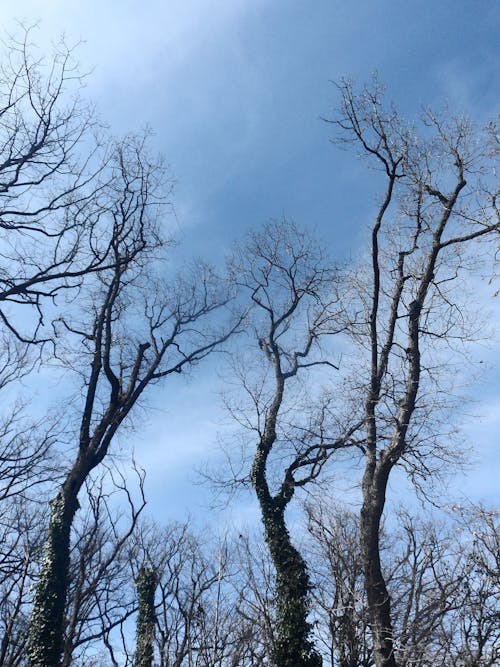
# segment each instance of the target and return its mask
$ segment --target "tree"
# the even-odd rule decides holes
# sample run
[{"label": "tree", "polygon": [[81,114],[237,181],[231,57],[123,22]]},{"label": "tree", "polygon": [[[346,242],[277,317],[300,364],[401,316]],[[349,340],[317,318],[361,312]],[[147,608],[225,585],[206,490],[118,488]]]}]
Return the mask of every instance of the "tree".
[{"label": "tree", "polygon": [[230,408],[237,419],[257,439],[249,478],[258,500],[266,540],[276,572],[276,626],[271,653],[273,663],[279,667],[314,666],[321,662],[310,640],[311,627],[307,620],[309,605],[309,580],[305,561],[293,544],[285,518],[285,512],[297,488],[315,479],[330,454],[349,445],[350,433],[337,439],[332,437],[327,406],[313,411],[302,401],[307,390],[301,391],[299,379],[314,367],[335,366],[321,355],[320,340],[336,332],[337,316],[336,272],[328,267],[317,245],[292,225],[284,221],[267,224],[262,231],[250,234],[248,244],[237,252],[233,270],[237,283],[249,294],[253,307],[253,345],[250,352],[253,364],[257,353],[262,360],[261,372],[251,373],[252,364],[244,359],[234,364],[249,402],[248,408],[234,404]]},{"label": "tree", "polygon": [[157,164],[148,157],[143,140],[130,137],[116,146],[108,195],[107,214],[112,260],[108,269],[96,273],[93,289],[87,300],[88,312],[75,312],[71,319],[59,318],[55,332],[62,330],[75,339],[75,349],[59,353],[82,379],[83,396],[78,437],[78,450],[52,503],[43,565],[35,596],[30,629],[29,652],[32,667],[60,665],[63,631],[63,617],[67,593],[71,527],[79,505],[78,495],[89,475],[106,457],[114,437],[148,386],[166,377],[187,370],[224,342],[237,329],[238,323],[210,329],[210,315],[228,303],[231,294],[207,266],[200,265],[169,285],[160,279],[155,279],[155,262],[163,244],[158,226],[161,179]]},{"label": "tree", "polygon": [[360,369],[355,390],[359,404],[363,404],[365,469],[362,482],[361,543],[365,581],[377,667],[395,667],[397,663],[391,607],[391,598],[382,569],[380,554],[380,528],[389,477],[395,466],[404,466],[414,478],[422,481],[420,489],[427,490],[436,461],[452,462],[454,448],[446,445],[444,426],[451,388],[442,381],[442,372],[447,362],[454,364],[465,343],[476,335],[460,303],[461,278],[473,260],[473,250],[480,241],[498,237],[499,227],[496,187],[487,138],[476,135],[467,119],[424,111],[419,135],[416,127],[405,126],[395,110],[384,110],[381,88],[376,84],[356,95],[350,82],[343,82],[339,87],[342,99],[339,117],[335,121],[341,141],[358,145],[363,155],[378,167],[385,178],[385,190],[371,230],[370,269],[353,275],[355,309],[358,314],[353,320],[352,339],[366,359],[366,367]]},{"label": "tree", "polygon": [[[76,297],[86,279],[102,270],[109,270],[116,259],[109,227],[111,193],[115,169],[112,164],[117,152],[116,147],[100,126],[92,107],[81,101],[79,93],[83,80],[74,57],[74,49],[61,42],[47,59],[41,58],[31,41],[33,30],[21,28],[19,37],[9,37],[5,46],[0,73],[0,354],[0,389],[31,371],[50,340],[53,353],[57,343],[51,324],[64,297]],[[3,403],[0,472],[0,496],[2,500],[23,495],[17,506],[24,505],[29,488],[55,480],[60,472],[52,454],[61,431],[45,420],[27,419],[21,413],[27,406],[17,403],[7,409]]]}]

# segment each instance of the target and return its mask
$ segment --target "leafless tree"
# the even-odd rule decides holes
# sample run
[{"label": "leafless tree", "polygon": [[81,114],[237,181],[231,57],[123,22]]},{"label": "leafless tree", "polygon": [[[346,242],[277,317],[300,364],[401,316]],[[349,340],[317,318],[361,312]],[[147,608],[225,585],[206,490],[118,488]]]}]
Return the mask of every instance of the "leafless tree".
[{"label": "leafless tree", "polygon": [[83,396],[78,437],[78,449],[58,493],[52,502],[44,562],[35,597],[30,630],[29,652],[32,666],[58,666],[63,645],[63,617],[67,592],[71,528],[78,506],[78,495],[88,476],[106,457],[113,438],[149,385],[190,368],[226,340],[237,329],[237,324],[210,328],[210,316],[227,303],[230,297],[228,291],[207,267],[200,265],[167,285],[160,277],[154,261],[163,248],[158,223],[158,172],[156,164],[149,159],[142,140],[129,138],[116,147],[113,177],[108,206],[108,223],[112,232],[110,269],[96,273],[93,292],[84,305],[80,298],[78,306],[86,305],[88,310],[75,312],[71,319],[59,318],[55,331],[64,330],[75,343],[74,349],[60,350],[59,355],[82,379]]},{"label": "leafless tree", "polygon": [[452,386],[442,384],[440,372],[448,361],[456,364],[460,346],[476,334],[460,302],[460,279],[473,260],[473,245],[492,238],[498,240],[499,227],[496,184],[486,138],[476,135],[469,120],[425,111],[419,129],[405,125],[394,109],[384,109],[380,87],[376,84],[356,94],[349,82],[339,85],[342,100],[339,117],[335,120],[342,142],[357,144],[364,156],[378,167],[387,184],[372,227],[369,267],[353,276],[357,315],[352,337],[363,356],[356,377],[358,402],[364,406],[364,447],[366,463],[362,484],[361,541],[367,594],[377,667],[397,665],[390,597],[380,559],[380,525],[389,475],[396,465],[404,466],[416,480],[420,478],[424,492],[433,476],[437,460],[451,462],[454,451],[440,440],[446,434],[443,416]]},{"label": "leafless tree", "polygon": [[50,338],[54,343],[51,320],[59,304],[55,301],[61,293],[74,294],[86,276],[112,265],[114,259],[107,230],[107,210],[112,169],[108,168],[113,143],[100,128],[92,108],[79,98],[82,81],[74,56],[74,50],[61,42],[45,60],[31,40],[36,30],[20,26],[17,35],[8,37],[3,45],[0,72],[0,386],[3,398],[0,419],[0,500],[25,491],[29,486],[54,477],[54,460],[48,455],[58,435],[54,425],[33,418],[25,401],[13,400],[4,390],[32,370],[45,342]]},{"label": "leafless tree", "polygon": [[59,463],[52,455],[61,430],[46,420],[27,416],[31,409],[19,401],[6,400],[5,388],[31,371],[48,340],[57,344],[50,321],[56,317],[65,298],[76,296],[86,278],[112,267],[117,258],[113,245],[117,240],[110,220],[119,209],[115,183],[118,154],[122,151],[100,126],[93,108],[81,100],[79,93],[84,79],[79,72],[74,49],[61,42],[46,59],[31,41],[36,30],[19,27],[18,36],[8,36],[3,49],[0,73],[0,387],[3,396],[0,432],[0,498],[4,517],[16,503],[6,501],[22,494],[17,503],[21,508],[36,485],[41,499],[41,485],[50,486],[61,474]]},{"label": "leafless tree", "polygon": [[[233,271],[237,282],[250,297],[253,308],[252,334],[248,358],[235,361],[235,368],[246,396],[247,404],[229,404],[230,411],[255,439],[250,479],[259,503],[266,541],[276,570],[276,628],[271,652],[273,663],[280,667],[320,664],[309,637],[310,627],[307,618],[309,603],[309,580],[305,562],[292,542],[285,519],[285,512],[297,488],[315,479],[331,454],[350,445],[354,428],[337,439],[327,403],[319,409],[311,410],[306,398],[312,399],[314,384],[306,381],[307,372],[336,366],[321,353],[320,341],[342,329],[338,322],[337,272],[329,267],[318,246],[292,224],[283,221],[268,224],[260,231],[250,234],[248,243],[237,252]],[[262,362],[256,367],[256,355]]]}]

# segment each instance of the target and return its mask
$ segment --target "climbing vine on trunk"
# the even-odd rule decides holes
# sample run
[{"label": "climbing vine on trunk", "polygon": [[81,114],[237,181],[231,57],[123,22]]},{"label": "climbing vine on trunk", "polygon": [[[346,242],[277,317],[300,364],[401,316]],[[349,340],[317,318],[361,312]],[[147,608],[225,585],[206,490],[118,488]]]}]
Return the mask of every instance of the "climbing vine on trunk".
[{"label": "climbing vine on trunk", "polygon": [[251,360],[234,364],[241,370],[240,379],[252,406],[245,412],[241,405],[231,411],[257,436],[250,479],[258,500],[264,529],[264,536],[276,571],[275,628],[270,654],[275,667],[319,667],[323,661],[313,645],[311,624],[308,620],[310,583],[306,563],[293,543],[286,523],[285,512],[297,489],[314,480],[332,453],[348,444],[348,437],[336,438],[327,430],[328,410],[324,406],[297,404],[303,397],[301,381],[307,382],[307,371],[314,367],[336,368],[335,364],[324,359],[319,343],[324,335],[339,332],[336,284],[339,275],[327,265],[318,246],[292,224],[285,221],[268,225],[260,232],[251,234],[247,245],[236,253],[234,270],[235,280],[249,293],[253,306],[251,323],[255,334],[255,342],[262,359],[261,374],[252,375],[257,349],[250,349]]},{"label": "climbing vine on trunk", "polygon": [[155,570],[149,569],[143,566],[140,570],[136,580],[136,585],[138,601],[138,610],[136,636],[136,650],[134,660],[134,667],[152,667],[153,662],[154,646],[153,646],[156,617],[155,610],[155,593],[158,582],[158,578]]}]

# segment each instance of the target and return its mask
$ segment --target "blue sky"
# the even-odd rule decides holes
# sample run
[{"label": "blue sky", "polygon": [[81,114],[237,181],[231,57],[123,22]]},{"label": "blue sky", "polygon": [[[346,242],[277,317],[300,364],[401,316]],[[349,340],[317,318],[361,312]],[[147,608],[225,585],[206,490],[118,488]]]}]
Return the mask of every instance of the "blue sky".
[{"label": "blue sky", "polygon": [[[177,182],[175,198],[176,220],[174,225],[188,252],[219,260],[242,231],[283,214],[318,231],[338,257],[356,251],[370,221],[376,194],[373,177],[355,157],[329,143],[330,129],[319,117],[328,116],[337,101],[333,81],[345,76],[364,83],[376,71],[402,112],[414,116],[422,105],[440,105],[446,101],[455,112],[466,111],[480,123],[498,112],[500,61],[498,45],[500,10],[497,0],[445,0],[441,1],[359,0],[355,3],[335,0],[166,0],[120,1],[20,0],[0,3],[1,30],[14,31],[14,20],[40,24],[33,38],[44,49],[64,32],[68,43],[84,40],[78,51],[83,70],[93,69],[85,91],[116,134],[153,127],[155,147],[165,155]],[[164,518],[182,517],[189,507],[207,497],[208,491],[192,484],[192,465],[217,450],[216,435],[224,418],[209,363],[188,383],[156,392],[147,430],[133,436],[138,461],[148,468],[148,492],[152,512]],[[477,446],[477,468],[459,482],[460,489],[471,496],[494,498],[500,469],[494,467],[493,438],[499,432],[500,394],[492,373],[487,376],[473,411],[484,416],[466,420],[465,429]],[[499,342],[483,354],[493,361]],[[251,514],[244,501],[237,511]],[[484,287],[487,301],[494,290]]]}]

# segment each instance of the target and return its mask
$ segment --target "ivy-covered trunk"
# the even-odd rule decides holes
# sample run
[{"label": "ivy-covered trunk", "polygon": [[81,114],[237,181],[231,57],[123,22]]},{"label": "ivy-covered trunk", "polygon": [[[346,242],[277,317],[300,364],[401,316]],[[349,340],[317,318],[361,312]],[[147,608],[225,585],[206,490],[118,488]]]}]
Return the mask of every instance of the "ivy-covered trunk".
[{"label": "ivy-covered trunk", "polygon": [[309,608],[309,593],[310,583],[305,561],[291,542],[289,533],[284,520],[284,510],[271,500],[269,504],[261,503],[265,533],[265,538],[270,550],[276,571],[276,629],[272,655],[276,667],[319,667],[322,663],[320,656],[316,653],[310,640],[311,626],[307,619]]},{"label": "ivy-covered trunk", "polygon": [[271,658],[275,667],[321,667],[322,661],[310,640],[311,626],[307,619],[309,608],[309,595],[310,583],[306,563],[291,541],[284,517],[285,509],[293,494],[293,486],[288,487],[288,493],[281,493],[274,497],[270,495],[265,473],[266,459],[266,447],[261,443],[254,461],[252,480],[259,501],[265,534],[265,540],[268,546],[276,572],[276,625],[273,644],[271,648]]},{"label": "ivy-covered trunk", "polygon": [[[333,306],[337,301],[336,274],[319,245],[286,221],[281,223],[273,221],[260,233],[250,234],[247,245],[238,249],[232,270],[237,284],[248,290],[252,306],[249,313],[249,330],[253,330],[256,346],[252,353],[262,355],[263,367],[254,374],[254,360],[245,356],[237,366],[248,401],[249,412],[243,407],[239,421],[257,435],[256,449],[250,476],[259,504],[267,543],[276,572],[276,627],[269,651],[273,667],[319,667],[323,661],[311,642],[311,625],[308,621],[310,583],[305,562],[291,541],[285,519],[285,510],[297,489],[316,479],[323,464],[337,444],[324,442],[323,423],[325,411],[312,403],[298,408],[297,399],[308,394],[303,375],[312,367],[325,365],[334,366],[323,357],[320,344],[321,337],[333,335]],[[276,490],[271,492],[268,481],[272,478]],[[277,456],[268,461],[273,450]]]},{"label": "ivy-covered trunk", "polygon": [[136,650],[134,658],[134,667],[152,667],[154,650],[153,646],[155,625],[156,618],[155,611],[155,593],[158,581],[156,572],[143,566],[139,572],[136,582],[137,593],[138,597],[138,610],[136,640]]},{"label": "ivy-covered trunk", "polygon": [[43,562],[36,590],[30,624],[27,649],[30,667],[58,667],[61,663],[61,657],[63,648],[64,620],[70,559],[70,537],[73,518],[79,506],[77,496],[81,485],[73,478],[69,478],[51,504],[51,511]]}]

